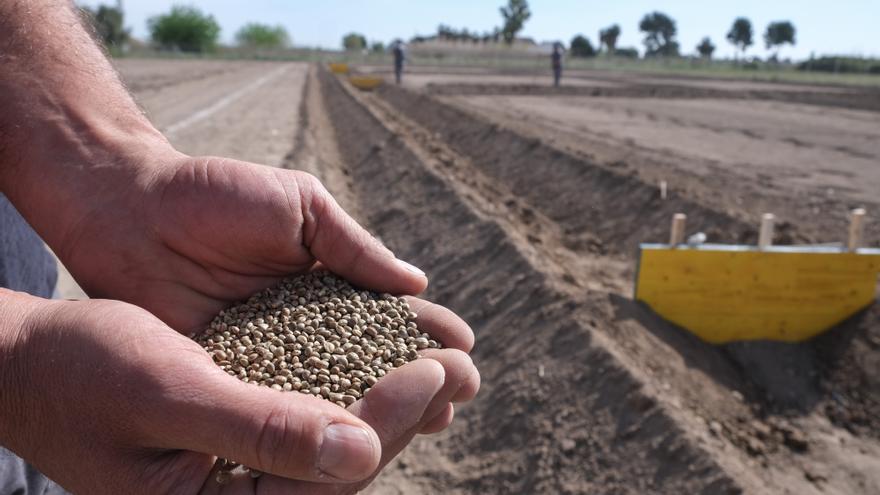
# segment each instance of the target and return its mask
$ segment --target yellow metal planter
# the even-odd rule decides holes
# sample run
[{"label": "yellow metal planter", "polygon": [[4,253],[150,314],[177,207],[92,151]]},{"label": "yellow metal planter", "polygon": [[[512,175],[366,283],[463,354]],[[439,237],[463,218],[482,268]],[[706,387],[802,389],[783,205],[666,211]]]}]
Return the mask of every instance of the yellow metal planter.
[{"label": "yellow metal planter", "polygon": [[875,299],[878,273],[880,269],[880,249],[860,249],[854,252],[832,247],[770,247],[763,249],[745,246],[705,245],[694,247],[645,244],[641,246],[635,298],[647,304],[662,317],[692,332],[707,342],[718,343],[742,340],[764,339],[800,342],[834,326],[870,304]]},{"label": "yellow metal planter", "polygon": [[345,63],[329,63],[329,68],[332,73],[339,74],[347,74],[349,71],[349,66]]},{"label": "yellow metal planter", "polygon": [[355,87],[361,90],[369,91],[373,90],[379,86],[384,82],[382,78],[378,77],[370,76],[353,75],[349,77],[350,83]]}]

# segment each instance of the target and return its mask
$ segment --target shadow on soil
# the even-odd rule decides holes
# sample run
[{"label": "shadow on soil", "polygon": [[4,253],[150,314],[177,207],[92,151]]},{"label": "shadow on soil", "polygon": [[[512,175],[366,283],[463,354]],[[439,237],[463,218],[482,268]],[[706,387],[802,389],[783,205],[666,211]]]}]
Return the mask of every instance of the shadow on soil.
[{"label": "shadow on soil", "polygon": [[[512,192],[569,232],[590,232],[602,245],[602,252],[632,253],[641,241],[664,238],[668,219],[674,212],[687,211],[689,224],[713,227],[706,231],[712,241],[750,243],[755,237],[753,225],[714,207],[680,195],[661,201],[654,187],[631,173],[614,171],[553,148],[538,139],[529,138],[426,95],[394,87],[381,88],[380,97],[448,143],[457,152],[470,158],[475,166],[490,177],[506,184]],[[647,308],[621,296],[610,296],[618,319],[634,319],[680,354],[689,365],[701,370],[727,389],[741,393],[756,415],[803,416],[821,408],[834,423],[851,431],[880,437],[880,311],[875,304],[812,341],[794,344],[763,341],[738,343],[719,346],[706,344],[689,333],[657,317]],[[782,244],[811,242],[793,223],[779,226],[778,241]]]},{"label": "shadow on soil", "polygon": [[729,390],[741,392],[744,398],[757,412],[790,416],[806,415],[821,407],[831,421],[857,434],[864,433],[877,435],[880,387],[880,359],[876,358],[876,351],[880,349],[879,306],[875,304],[861,311],[832,329],[806,342],[794,343],[755,341],[717,345],[705,343],[689,332],[662,319],[644,304],[619,295],[610,295],[616,320],[634,320],[679,353],[688,366],[698,369]]}]

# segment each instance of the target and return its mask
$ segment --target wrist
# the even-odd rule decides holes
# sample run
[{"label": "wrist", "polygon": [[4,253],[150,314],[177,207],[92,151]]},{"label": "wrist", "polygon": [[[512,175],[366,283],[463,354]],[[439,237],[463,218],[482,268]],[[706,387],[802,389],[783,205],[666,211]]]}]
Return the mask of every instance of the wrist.
[{"label": "wrist", "polygon": [[77,229],[84,224],[101,218],[105,210],[128,211],[162,172],[164,166],[175,161],[180,155],[156,129],[141,115],[116,119],[93,107],[65,111],[65,117],[41,117],[42,127],[16,146],[17,156],[1,165],[0,189],[51,248],[61,257],[78,234]]}]

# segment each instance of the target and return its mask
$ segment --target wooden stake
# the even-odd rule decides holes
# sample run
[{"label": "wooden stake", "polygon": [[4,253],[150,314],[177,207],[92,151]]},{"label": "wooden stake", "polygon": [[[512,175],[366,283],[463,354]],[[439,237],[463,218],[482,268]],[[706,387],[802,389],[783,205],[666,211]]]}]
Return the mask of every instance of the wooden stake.
[{"label": "wooden stake", "polygon": [[771,213],[765,213],[762,217],[759,234],[758,247],[762,249],[772,246],[773,241],[774,227],[775,215]]},{"label": "wooden stake", "polygon": [[686,215],[682,213],[675,213],[672,220],[669,246],[674,247],[682,243],[684,239]]},{"label": "wooden stake", "polygon": [[851,220],[849,228],[849,233],[847,246],[850,251],[854,251],[858,249],[862,240],[864,229],[864,220],[866,213],[865,209],[861,208],[852,210],[851,215]]}]

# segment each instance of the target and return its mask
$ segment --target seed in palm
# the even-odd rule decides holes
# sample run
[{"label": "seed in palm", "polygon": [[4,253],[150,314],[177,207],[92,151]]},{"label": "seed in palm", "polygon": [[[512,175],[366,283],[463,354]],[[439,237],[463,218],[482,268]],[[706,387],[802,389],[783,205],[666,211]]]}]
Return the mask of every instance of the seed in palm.
[{"label": "seed in palm", "polygon": [[343,279],[326,271],[317,271],[284,280],[276,286],[259,292],[246,301],[220,312],[197,340],[223,370],[243,381],[283,391],[296,391],[317,396],[345,407],[355,402],[390,371],[418,358],[421,349],[440,348],[440,344],[418,329],[415,315],[404,298],[357,289]]}]

